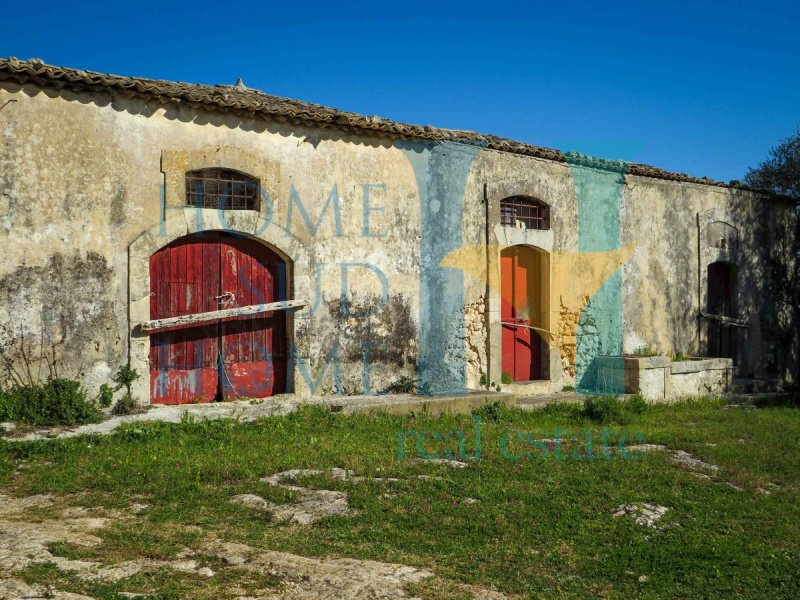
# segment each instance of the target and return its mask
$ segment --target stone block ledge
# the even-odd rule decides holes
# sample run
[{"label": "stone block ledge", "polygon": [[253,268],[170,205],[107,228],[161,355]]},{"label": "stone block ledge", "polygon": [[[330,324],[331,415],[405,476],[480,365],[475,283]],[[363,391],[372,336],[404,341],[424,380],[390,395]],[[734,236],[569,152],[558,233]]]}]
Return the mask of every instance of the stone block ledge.
[{"label": "stone block ledge", "polygon": [[676,361],[670,363],[671,374],[694,373],[702,371],[729,369],[733,369],[733,361],[729,358],[705,358],[703,359],[694,359],[683,361]]}]

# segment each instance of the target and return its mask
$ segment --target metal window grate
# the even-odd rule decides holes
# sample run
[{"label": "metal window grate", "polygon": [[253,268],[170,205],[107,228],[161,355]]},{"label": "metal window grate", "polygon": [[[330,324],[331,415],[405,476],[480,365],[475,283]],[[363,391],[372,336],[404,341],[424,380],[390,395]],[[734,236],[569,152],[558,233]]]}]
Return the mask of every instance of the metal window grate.
[{"label": "metal window grate", "polygon": [[541,201],[531,198],[523,196],[512,196],[501,201],[500,214],[501,226],[519,227],[518,222],[521,222],[528,229],[546,230],[550,228],[549,209],[548,205]]},{"label": "metal window grate", "polygon": [[186,173],[186,204],[190,206],[226,210],[259,210],[258,197],[259,181],[234,170],[213,168],[191,171]]}]

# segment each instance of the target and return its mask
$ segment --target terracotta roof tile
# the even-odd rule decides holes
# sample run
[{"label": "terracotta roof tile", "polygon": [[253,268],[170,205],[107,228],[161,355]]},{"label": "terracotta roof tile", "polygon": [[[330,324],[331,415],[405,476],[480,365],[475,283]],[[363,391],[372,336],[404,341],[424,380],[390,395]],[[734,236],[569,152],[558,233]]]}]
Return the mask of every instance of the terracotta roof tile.
[{"label": "terracotta roof tile", "polygon": [[[562,162],[578,162],[602,168],[613,168],[621,163],[574,154],[566,155],[560,151],[470,131],[443,129],[430,126],[411,125],[374,116],[367,116],[292,99],[274,96],[240,85],[205,85],[114,75],[49,65],[38,59],[23,61],[12,57],[0,60],[0,81],[7,80],[22,84],[33,84],[43,88],[64,88],[74,91],[118,93],[158,100],[165,103],[178,102],[230,112],[257,114],[282,120],[296,120],[321,126],[361,130],[397,138],[429,140],[448,140],[457,142],[482,144],[490,149]],[[627,173],[640,176],[725,187],[740,187],[736,185],[671,172],[646,165],[636,163],[628,165]]]}]

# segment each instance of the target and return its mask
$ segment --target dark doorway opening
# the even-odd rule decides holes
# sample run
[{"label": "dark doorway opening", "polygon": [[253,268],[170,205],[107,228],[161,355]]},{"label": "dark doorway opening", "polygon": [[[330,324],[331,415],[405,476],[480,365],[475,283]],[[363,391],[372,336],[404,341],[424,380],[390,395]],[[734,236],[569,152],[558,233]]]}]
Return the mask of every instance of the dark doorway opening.
[{"label": "dark doorway opening", "polygon": [[[737,275],[735,266],[726,262],[719,261],[709,264],[707,271],[707,303],[706,312],[712,316],[735,319],[737,315],[736,294]],[[736,341],[738,328],[721,320],[708,320],[707,333],[707,356],[731,358],[736,360]]]}]

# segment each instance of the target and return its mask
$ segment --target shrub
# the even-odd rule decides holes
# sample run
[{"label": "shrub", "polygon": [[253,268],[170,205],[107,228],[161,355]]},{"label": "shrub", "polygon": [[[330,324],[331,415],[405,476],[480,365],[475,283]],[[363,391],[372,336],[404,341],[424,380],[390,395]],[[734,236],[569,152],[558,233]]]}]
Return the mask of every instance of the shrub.
[{"label": "shrub", "polygon": [[487,404],[480,408],[474,409],[472,412],[473,415],[479,416],[484,419],[497,423],[503,419],[507,412],[504,406],[498,402],[492,402],[494,403]]},{"label": "shrub", "polygon": [[624,407],[628,412],[639,415],[645,413],[649,408],[649,404],[642,395],[637,393],[625,401]]},{"label": "shrub", "polygon": [[131,414],[136,411],[136,404],[131,393],[131,386],[133,382],[139,378],[139,373],[128,365],[121,365],[113,378],[117,385],[117,390],[123,387],[127,390],[122,397],[117,401],[112,410],[112,414],[119,415],[126,415]]},{"label": "shrub", "polygon": [[9,397],[6,391],[0,391],[0,422],[12,421],[16,421],[16,413],[14,409],[15,407],[12,401]]},{"label": "shrub", "polygon": [[96,422],[100,419],[101,414],[96,404],[86,398],[86,394],[77,381],[53,377],[44,384],[31,384],[15,385],[3,392],[3,409],[11,419],[34,425],[48,426],[53,425],[72,425]]},{"label": "shrub", "polygon": [[584,418],[583,406],[576,403],[551,403],[546,405],[541,409],[542,413],[557,417],[561,417],[579,421]]},{"label": "shrub", "polygon": [[139,373],[128,365],[121,365],[114,377],[114,380],[118,385],[126,387],[130,392],[130,387],[133,382],[139,378]]},{"label": "shrub", "polygon": [[98,395],[98,401],[101,407],[106,408],[112,405],[113,399],[113,390],[110,385],[103,383],[100,387],[100,391]]},{"label": "shrub", "polygon": [[115,415],[128,415],[134,413],[136,410],[136,405],[131,394],[126,392],[115,404],[111,412]]},{"label": "shrub", "polygon": [[624,408],[618,398],[610,396],[590,396],[584,399],[583,416],[590,420],[601,424],[618,423],[622,423],[627,421]]}]

